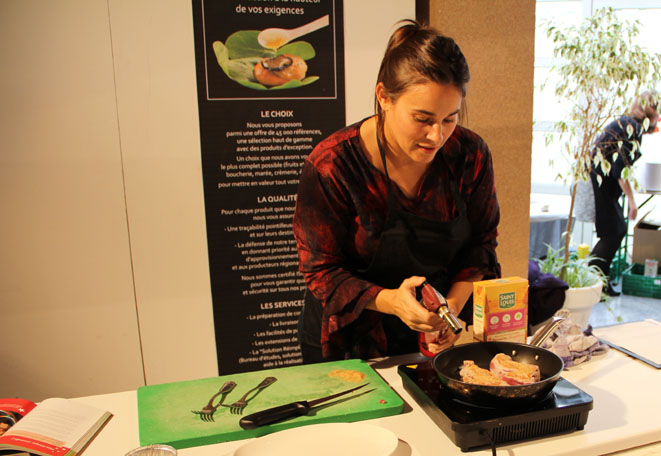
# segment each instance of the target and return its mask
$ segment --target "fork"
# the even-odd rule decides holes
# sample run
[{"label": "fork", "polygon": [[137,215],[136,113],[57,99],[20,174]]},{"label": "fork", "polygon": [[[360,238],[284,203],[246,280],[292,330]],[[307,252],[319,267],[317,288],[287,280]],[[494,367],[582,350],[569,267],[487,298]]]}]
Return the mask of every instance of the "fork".
[{"label": "fork", "polygon": [[[210,399],[206,406],[205,406],[199,411],[192,411],[192,413],[199,415],[202,421],[211,422],[215,422],[213,416],[218,407],[222,405],[227,395],[236,387],[236,383],[232,381],[226,381],[221,387],[218,392],[213,395]],[[213,402],[218,395],[222,395],[221,399],[218,404],[214,406]]]},{"label": "fork", "polygon": [[[247,391],[240,399],[226,407],[229,407],[232,414],[242,414],[244,409],[248,405],[248,401],[253,399],[259,392],[273,383],[277,380],[275,377],[266,377],[262,382],[255,387]],[[248,399],[248,396],[255,391],[257,391],[253,396]]]}]

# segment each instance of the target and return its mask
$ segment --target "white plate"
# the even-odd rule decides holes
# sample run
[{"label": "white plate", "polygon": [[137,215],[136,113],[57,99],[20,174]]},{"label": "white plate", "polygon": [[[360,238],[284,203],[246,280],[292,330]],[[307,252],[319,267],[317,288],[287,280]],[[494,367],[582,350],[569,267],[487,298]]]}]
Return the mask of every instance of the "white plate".
[{"label": "white plate", "polygon": [[373,456],[391,456],[399,445],[397,435],[386,429],[378,426],[361,423],[327,423],[298,427],[278,432],[255,439],[243,445],[234,452],[234,456],[323,456],[346,456],[350,455]]}]

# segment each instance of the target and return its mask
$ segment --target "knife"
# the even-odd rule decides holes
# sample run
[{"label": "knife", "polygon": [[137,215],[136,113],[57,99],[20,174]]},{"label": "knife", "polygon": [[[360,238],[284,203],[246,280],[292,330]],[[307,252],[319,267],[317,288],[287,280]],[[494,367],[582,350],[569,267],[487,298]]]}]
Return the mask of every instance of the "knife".
[{"label": "knife", "polygon": [[283,405],[263,410],[243,417],[239,422],[240,426],[244,429],[249,430],[295,416],[303,416],[310,412],[312,408],[322,403],[347,394],[364,387],[370,383],[368,383],[337,393],[311,401],[297,401]]}]

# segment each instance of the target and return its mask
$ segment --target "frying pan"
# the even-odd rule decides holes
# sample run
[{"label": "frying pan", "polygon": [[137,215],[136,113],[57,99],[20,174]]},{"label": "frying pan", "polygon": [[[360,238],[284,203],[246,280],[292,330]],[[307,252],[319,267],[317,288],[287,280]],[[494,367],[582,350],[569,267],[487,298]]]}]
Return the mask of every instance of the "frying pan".
[{"label": "frying pan", "polygon": [[[531,344],[495,341],[469,343],[452,347],[439,353],[433,358],[432,364],[444,390],[456,398],[478,406],[518,408],[527,406],[545,399],[556,384],[564,367],[562,359],[552,351],[539,347],[564,319],[554,317]],[[493,386],[472,384],[461,381],[460,370],[465,360],[472,360],[480,367],[488,369],[490,361],[497,353],[505,353],[515,361],[539,365],[541,377],[540,381],[523,385]]]}]

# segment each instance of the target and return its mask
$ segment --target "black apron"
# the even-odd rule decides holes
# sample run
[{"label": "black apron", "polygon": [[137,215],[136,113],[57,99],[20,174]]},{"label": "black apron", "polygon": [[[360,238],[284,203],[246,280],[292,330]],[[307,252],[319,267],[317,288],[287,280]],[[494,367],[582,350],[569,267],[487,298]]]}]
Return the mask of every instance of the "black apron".
[{"label": "black apron", "polygon": [[[450,278],[447,274],[447,268],[472,234],[466,211],[466,207],[455,180],[451,178],[450,183],[453,199],[457,209],[457,216],[450,221],[442,222],[427,219],[408,212],[397,202],[387,170],[384,149],[377,139],[386,178],[388,182],[388,211],[377,249],[367,269],[355,271],[357,276],[383,287],[393,289],[399,287],[404,279],[414,275],[423,276],[438,290],[445,295],[450,287]],[[321,302],[306,290],[304,307],[299,320],[299,336],[305,362],[318,362],[324,360],[320,358],[321,322],[323,311]],[[395,316],[384,313],[381,322],[385,331],[388,347],[384,356],[418,352],[418,335]],[[361,353],[354,349],[359,343],[370,343],[370,334],[353,334],[353,347],[345,354],[346,358],[361,357]],[[467,306],[462,310],[461,317],[472,316],[472,306]],[[318,356],[311,356],[316,351]]]}]

